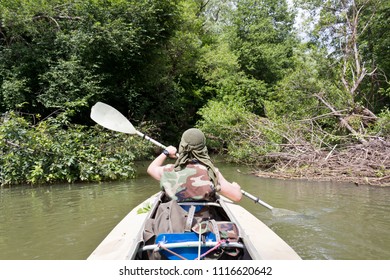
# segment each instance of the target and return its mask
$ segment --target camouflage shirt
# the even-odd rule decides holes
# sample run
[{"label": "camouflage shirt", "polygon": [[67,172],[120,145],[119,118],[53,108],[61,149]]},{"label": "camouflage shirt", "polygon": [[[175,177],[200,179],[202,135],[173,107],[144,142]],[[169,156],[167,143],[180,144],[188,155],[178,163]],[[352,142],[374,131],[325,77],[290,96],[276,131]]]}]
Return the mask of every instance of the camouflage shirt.
[{"label": "camouflage shirt", "polygon": [[182,202],[187,201],[202,200],[211,201],[215,201],[215,194],[216,190],[209,178],[207,167],[199,163],[191,164],[187,164],[185,168],[179,171],[174,171],[174,166],[172,165],[165,166],[160,182],[160,187],[166,192],[167,196],[174,200]]}]

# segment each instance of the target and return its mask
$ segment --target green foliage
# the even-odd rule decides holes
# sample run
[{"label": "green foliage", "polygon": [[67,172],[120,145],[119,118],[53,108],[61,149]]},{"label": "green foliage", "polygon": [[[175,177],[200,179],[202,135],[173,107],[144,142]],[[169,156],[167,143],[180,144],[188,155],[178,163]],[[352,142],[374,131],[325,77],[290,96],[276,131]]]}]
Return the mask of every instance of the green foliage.
[{"label": "green foliage", "polygon": [[252,113],[248,112],[243,104],[226,98],[224,102],[212,101],[208,103],[208,105],[201,109],[199,113],[202,117],[197,126],[208,135],[208,142],[207,144],[209,148],[221,151],[227,149],[229,155],[236,161],[251,163],[258,161],[259,157],[263,156],[267,153],[280,150],[278,144],[283,141],[281,135],[275,127],[273,123],[259,117]]},{"label": "green foliage", "polygon": [[[176,11],[178,5],[176,0],[129,1],[117,0],[109,0],[63,1],[53,0],[31,1],[5,0],[0,2],[0,109],[16,109],[19,104],[24,104],[24,110],[45,115],[54,108],[63,107],[64,102],[77,102],[82,100],[91,105],[97,101],[106,101],[124,111],[131,110],[133,117],[140,120],[159,103],[166,105],[165,112],[170,112],[174,107],[160,101],[175,96],[175,74],[170,76],[169,49],[168,41],[179,27]],[[78,119],[87,114],[85,106],[77,114]],[[166,118],[163,114],[153,119]]]},{"label": "green foliage", "polygon": [[273,92],[268,95],[269,99],[265,102],[266,106],[267,117],[274,120],[283,118],[290,121],[308,119],[329,113],[329,109],[323,106],[314,95],[316,94],[323,95],[325,94],[336,108],[345,108],[348,99],[333,81],[333,72],[329,70],[331,62],[323,59],[323,53],[314,48],[307,50],[303,48],[299,50],[297,49],[294,58],[294,70],[289,71],[276,85],[273,89]]},{"label": "green foliage", "polygon": [[141,156],[150,148],[150,144],[138,141],[131,136],[106,130],[99,127],[88,128],[80,125],[65,125],[63,121],[66,117],[51,118],[41,121],[32,127],[26,119],[12,112],[6,114],[0,125],[0,139],[1,145],[0,156],[0,177],[2,185],[17,184],[22,183],[37,184],[57,182],[98,181],[133,178],[135,176],[134,161]]},{"label": "green foliage", "polygon": [[[150,146],[134,141],[132,137],[75,124],[92,125],[89,115],[90,107],[97,101],[103,101],[115,107],[134,122],[144,126],[141,131],[155,133],[163,143],[177,143],[182,131],[197,123],[209,136],[211,149],[226,151],[237,159],[254,162],[268,153],[278,152],[282,144],[308,142],[317,147],[338,143],[351,133],[339,125],[339,120],[316,95],[320,95],[337,111],[349,117],[350,125],[361,133],[365,129],[372,135],[388,137],[388,110],[390,99],[388,78],[390,69],[389,47],[389,1],[379,0],[340,1],[326,0],[293,0],[295,8],[307,9],[306,43],[300,44],[294,32],[294,11],[285,0],[244,0],[240,1],[216,0],[157,0],[139,1],[117,0],[41,0],[37,1],[1,0],[0,5],[0,112],[23,110],[28,115],[6,114],[1,123],[1,179],[4,184],[113,179],[132,177],[132,163],[135,159],[149,157]],[[367,121],[361,132],[363,116],[350,116],[358,106],[368,108],[380,117],[377,121]],[[358,33],[353,33],[347,19],[357,18]],[[134,148],[122,150],[127,145]]]},{"label": "green foliage", "polygon": [[361,53],[366,65],[368,73],[372,73],[369,78],[364,80],[361,89],[362,96],[359,101],[367,107],[378,113],[382,110],[385,103],[390,104],[390,97],[389,93],[390,89],[390,85],[388,81],[390,70],[390,51],[388,46],[390,45],[390,2],[383,0],[368,1],[368,7],[362,10],[361,27],[364,31],[361,36],[359,42]]},{"label": "green foliage", "polygon": [[152,208],[152,204],[150,203],[146,204],[145,203],[142,207],[142,208],[137,209],[137,214],[144,214],[150,212]]},{"label": "green foliage", "polygon": [[98,84],[99,78],[80,64],[80,61],[75,58],[68,60],[59,60],[56,65],[53,65],[48,71],[41,75],[40,80],[42,86],[43,92],[37,99],[47,108],[62,108],[66,103],[79,101],[83,100],[88,101],[89,98],[94,97],[95,99],[103,95],[103,91]]},{"label": "green foliage", "polygon": [[4,101],[4,105],[5,109],[17,108],[19,106],[24,103],[25,99],[25,96],[28,95],[28,89],[26,86],[27,82],[26,78],[19,79],[16,74],[11,74],[10,76],[4,79],[3,80],[0,91],[2,95]]},{"label": "green foliage", "polygon": [[207,145],[212,149],[222,150],[227,147],[230,142],[234,141],[238,134],[233,131],[238,131],[239,127],[244,123],[247,112],[244,107],[240,103],[233,100],[227,100],[226,98],[225,102],[219,101],[211,101],[198,112],[202,118],[197,125],[201,130],[210,135]]},{"label": "green foliage", "polygon": [[293,47],[297,44],[292,33],[293,17],[292,13],[288,9],[286,0],[262,0],[262,1],[248,0],[244,1],[238,1],[236,10],[233,15],[233,33],[232,38],[233,42],[232,46],[238,55],[240,66],[247,74],[252,76],[269,84],[273,84],[282,78],[286,69],[292,68],[290,59],[293,54]]},{"label": "green foliage", "polygon": [[280,124],[270,121],[265,118],[260,118],[255,115],[248,115],[245,123],[240,127],[240,136],[237,141],[230,143],[229,154],[233,159],[234,161],[248,164],[263,165],[269,164],[269,159],[264,156],[281,151],[281,145],[283,142],[283,135],[285,124]]},{"label": "green foliage", "polygon": [[219,100],[223,100],[224,98],[233,99],[241,103],[251,112],[259,114],[263,114],[263,102],[267,95],[268,91],[266,85],[263,81],[248,77],[244,72],[240,71],[237,58],[231,50],[226,42],[221,42],[216,46],[205,46],[202,51],[203,51],[202,55],[197,63],[198,73],[206,81],[207,85],[200,91],[205,95],[210,95],[215,97]]},{"label": "green foliage", "polygon": [[385,138],[390,136],[390,111],[388,108],[384,110],[378,115],[379,119],[374,124],[370,126],[370,132],[376,136],[385,137]]},{"label": "green foliage", "polygon": [[340,89],[344,88],[344,95],[349,94],[349,106],[361,105],[378,114],[383,108],[389,104],[389,97],[383,94],[382,88],[386,91],[389,87],[388,83],[390,54],[388,49],[389,41],[389,15],[390,7],[389,1],[383,0],[359,0],[355,1],[311,0],[304,1],[296,0],[299,6],[307,10],[307,14],[313,15],[310,19],[311,25],[315,29],[310,34],[311,42],[327,51],[323,59],[333,62],[331,69],[336,74],[334,82]]}]

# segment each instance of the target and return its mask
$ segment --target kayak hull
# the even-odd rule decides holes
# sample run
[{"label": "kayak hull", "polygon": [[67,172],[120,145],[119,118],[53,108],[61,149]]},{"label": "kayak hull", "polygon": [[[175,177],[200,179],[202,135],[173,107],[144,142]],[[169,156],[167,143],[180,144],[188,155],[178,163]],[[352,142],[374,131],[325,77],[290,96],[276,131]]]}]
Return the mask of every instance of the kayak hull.
[{"label": "kayak hull", "polygon": [[[216,204],[227,215],[231,222],[234,222],[238,226],[240,237],[240,242],[220,246],[232,246],[241,247],[244,252],[239,259],[263,260],[298,260],[302,258],[282,239],[274,232],[262,222],[238,204],[233,203],[224,197],[220,197]],[[153,216],[164,196],[164,192],[160,192],[147,199],[132,210],[127,214],[97,247],[88,258],[88,260],[132,260],[139,259],[139,251],[152,250],[156,250],[157,245],[143,245],[143,231],[146,221]],[[187,248],[194,247],[196,251],[199,246],[199,252],[204,253],[207,248],[217,245],[215,240],[209,240],[209,244],[201,244],[191,237],[191,240],[180,240],[180,242],[169,244],[164,243],[164,246],[172,247],[169,251],[173,248],[179,252],[190,252]],[[181,259],[174,257],[170,259]]]}]

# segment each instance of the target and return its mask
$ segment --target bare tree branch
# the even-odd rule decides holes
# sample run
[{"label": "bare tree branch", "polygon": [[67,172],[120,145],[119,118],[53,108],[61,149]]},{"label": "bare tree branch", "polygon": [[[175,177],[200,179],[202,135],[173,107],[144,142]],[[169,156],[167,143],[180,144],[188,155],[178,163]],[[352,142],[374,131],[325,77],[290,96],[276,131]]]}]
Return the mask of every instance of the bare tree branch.
[{"label": "bare tree branch", "polygon": [[341,114],[339,114],[337,110],[336,110],[327,102],[318,94],[314,94],[314,96],[318,98],[326,107],[328,107],[339,120],[342,126],[349,130],[361,143],[365,143],[367,142],[363,137],[362,139],[361,135],[356,132],[343,117]]}]

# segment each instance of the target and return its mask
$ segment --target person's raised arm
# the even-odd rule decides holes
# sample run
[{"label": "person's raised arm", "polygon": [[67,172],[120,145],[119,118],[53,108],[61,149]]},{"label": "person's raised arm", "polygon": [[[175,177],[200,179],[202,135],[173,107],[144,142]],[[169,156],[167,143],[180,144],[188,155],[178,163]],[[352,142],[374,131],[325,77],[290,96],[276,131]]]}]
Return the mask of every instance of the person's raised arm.
[{"label": "person's raised arm", "polygon": [[169,157],[173,158],[176,157],[176,153],[177,149],[176,148],[172,146],[168,146],[165,151],[168,151],[168,155],[162,153],[152,161],[148,167],[147,172],[150,176],[159,181],[161,178],[164,168],[163,164],[166,158]]}]

